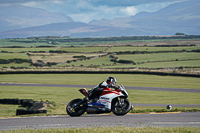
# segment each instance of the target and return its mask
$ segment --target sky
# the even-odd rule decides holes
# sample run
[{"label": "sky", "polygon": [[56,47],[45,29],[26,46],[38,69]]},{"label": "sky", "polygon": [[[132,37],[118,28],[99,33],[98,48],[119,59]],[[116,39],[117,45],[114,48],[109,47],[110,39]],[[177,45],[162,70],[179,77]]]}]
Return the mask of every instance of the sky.
[{"label": "sky", "polygon": [[184,1],[188,1],[186,0],[0,0],[0,6],[3,6],[17,4],[32,7],[44,9],[51,12],[59,12],[71,17],[74,21],[81,22],[85,22],[87,23],[93,20],[110,19],[112,19],[118,17],[125,17],[132,16],[136,15],[136,14],[144,11],[149,12],[154,12],[159,10],[171,4]]}]

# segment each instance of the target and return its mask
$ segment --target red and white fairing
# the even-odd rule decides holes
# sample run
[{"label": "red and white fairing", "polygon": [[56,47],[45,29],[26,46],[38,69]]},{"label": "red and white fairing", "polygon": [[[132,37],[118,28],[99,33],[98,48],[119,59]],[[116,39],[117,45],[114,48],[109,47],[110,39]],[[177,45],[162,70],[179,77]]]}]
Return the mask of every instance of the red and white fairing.
[{"label": "red and white fairing", "polygon": [[[120,84],[119,89],[113,90],[105,86],[105,87],[102,86],[103,91],[99,92],[99,100],[96,102],[93,101],[95,100],[89,100],[84,98],[83,100],[81,99],[75,99],[69,102],[66,108],[67,113],[71,116],[80,116],[86,112],[89,114],[93,114],[106,113],[113,112],[115,115],[120,116],[124,115],[128,113],[132,107],[130,101],[126,98],[128,98],[128,94],[125,88],[122,84]],[[82,94],[88,98],[88,91],[84,88],[79,90]]]},{"label": "red and white fairing", "polygon": [[[122,84],[120,84],[120,88],[117,90],[113,90],[107,87],[104,88],[103,91],[100,92],[100,96],[98,101],[97,102],[98,104],[102,104],[105,105],[105,108],[110,109],[111,109],[111,106],[112,100],[118,97],[128,97],[128,94],[126,90]],[[88,94],[87,90],[84,88],[79,90],[83,95],[87,96]]]},{"label": "red and white fairing", "polygon": [[[108,87],[104,88],[104,89],[101,93],[98,101],[97,102],[97,103],[105,105],[105,108],[110,109],[111,109],[111,104],[113,99],[119,97],[124,96],[125,93],[128,97],[128,94],[123,86],[124,85],[120,86],[120,89],[116,90],[112,90],[109,88]],[[124,93],[121,92],[123,91]]]}]

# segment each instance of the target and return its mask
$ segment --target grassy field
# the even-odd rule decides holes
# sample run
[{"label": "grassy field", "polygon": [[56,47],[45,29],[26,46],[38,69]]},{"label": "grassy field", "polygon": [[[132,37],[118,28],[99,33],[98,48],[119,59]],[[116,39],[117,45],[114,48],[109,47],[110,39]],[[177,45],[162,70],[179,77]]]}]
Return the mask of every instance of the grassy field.
[{"label": "grassy field", "polygon": [[30,63],[20,63],[22,64],[15,63],[11,63],[9,64],[0,64],[0,68],[6,67],[9,68],[14,66],[15,67],[21,67],[34,68],[30,66]]},{"label": "grassy field", "polygon": [[[76,88],[48,87],[25,87],[19,86],[13,87],[15,86],[10,86],[4,87],[6,86],[1,86],[1,92],[0,96],[5,98],[9,98],[30,99],[41,100],[47,101],[45,100],[54,101],[57,103],[67,103],[73,99],[76,98],[81,98],[85,97],[78,91],[81,88]],[[153,91],[133,90],[128,90],[129,95],[129,99],[131,103],[139,103],[160,104],[200,104],[200,103],[199,99],[200,95],[199,93],[193,93],[175,92],[171,92]],[[88,88],[86,89],[90,89],[92,88]]]},{"label": "grassy field", "polygon": [[[40,42],[34,42],[36,43],[32,42],[34,43],[29,42],[33,40],[27,39],[1,39],[0,42],[0,47],[10,47],[14,46],[27,47],[34,47],[44,45],[49,45],[47,46],[52,45],[47,42],[42,43]],[[24,42],[18,42],[20,41],[26,41]]]},{"label": "grassy field", "polygon": [[29,57],[24,53],[11,53],[13,54],[9,53],[0,53],[0,59],[12,59],[16,58],[25,59],[29,59]]},{"label": "grassy field", "polygon": [[82,65],[86,67],[89,66],[93,67],[92,66],[96,67],[95,66],[101,67],[106,65],[110,65],[108,66],[113,65],[114,65],[114,62],[111,62],[109,57],[107,56],[103,56],[105,57],[96,58],[88,60],[81,61],[69,63],[65,64],[66,67],[66,65],[69,66],[81,66]]},{"label": "grassy field", "polygon": [[174,47],[170,47],[170,44],[169,47],[152,47],[154,46],[149,47],[145,46],[141,47],[142,46],[135,47],[131,46],[133,47],[129,46],[124,46],[123,48],[118,46],[119,47],[114,47],[110,48],[107,52],[117,52],[122,51],[120,52],[129,51],[146,51],[150,52],[154,51],[158,52],[156,51],[175,51],[173,52],[185,50],[191,51],[189,50],[195,50],[200,49],[198,46],[194,46],[188,47],[190,46],[184,47],[185,46]]},{"label": "grassy field", "polygon": [[87,60],[69,63],[68,63],[64,65],[71,66],[91,66],[103,68],[117,68],[121,67],[122,68],[137,67],[156,68],[176,67],[187,66],[192,66],[192,67],[196,66],[200,66],[200,54],[198,53],[156,53],[154,54],[132,54],[120,55],[116,55],[117,58],[118,56],[118,60],[131,60],[135,62],[136,64],[137,65],[129,64],[115,63],[110,60],[112,59],[108,57],[110,56],[106,56],[94,59]]},{"label": "grassy field", "polygon": [[99,127],[95,127],[91,128],[70,128],[64,129],[66,128],[48,129],[37,129],[39,130],[27,129],[16,130],[8,131],[2,131],[2,133],[62,133],[86,133],[90,132],[101,133],[137,133],[199,133],[200,129],[199,127],[145,127],[141,128],[127,127],[103,127],[105,128]]},{"label": "grassy field", "polygon": [[4,51],[16,53],[21,52],[23,53],[28,52],[34,52],[38,51],[38,52],[42,51],[49,52],[51,50],[55,50],[59,49],[56,47],[52,47],[48,48],[49,47],[41,48],[39,47],[35,48],[37,47],[25,48],[2,48],[1,46],[0,51]]},{"label": "grassy field", "polygon": [[159,68],[163,68],[164,70],[164,68],[168,69],[171,68],[171,69],[180,67],[190,67],[188,68],[190,69],[188,70],[193,70],[193,68],[189,68],[192,67],[196,67],[194,66],[199,67],[195,69],[198,70],[199,70],[199,68],[200,60],[189,60],[187,61],[177,61],[161,62],[150,62],[138,64],[135,65],[131,64],[125,64],[117,63],[116,65],[108,66],[102,66],[102,68],[115,68],[113,69],[128,68],[126,69],[131,68],[148,68],[146,69],[150,68],[148,69]]},{"label": "grassy field", "polygon": [[[156,87],[161,87],[184,88],[199,89],[200,83],[200,79],[198,78],[185,77],[161,76],[146,75],[126,74],[112,74],[114,75],[106,74],[12,74],[0,75],[0,82],[15,83],[32,83],[55,84],[72,84],[85,85],[96,85],[100,82],[104,80],[109,76],[113,76],[117,78],[117,83],[121,83],[127,86],[133,86]],[[57,106],[48,110],[48,114],[66,114],[65,109],[67,103],[71,100],[75,98],[84,98],[77,90],[81,88],[47,87],[33,87],[11,86],[1,86],[0,91],[0,98],[9,98],[30,99],[46,101],[51,101],[55,102]],[[133,103],[141,103],[170,104],[200,104],[200,94],[198,93],[169,92],[155,91],[132,90],[128,90],[129,96],[129,100]],[[15,114],[13,110],[16,110],[17,106],[4,105],[0,105],[0,117],[14,116]],[[155,109],[155,107],[142,107],[142,109]],[[7,107],[8,110],[6,112],[4,107]],[[160,107],[161,109],[165,109],[165,107]],[[137,107],[137,108],[141,109],[141,107]],[[186,109],[191,109],[190,107]]]},{"label": "grassy field", "polygon": [[[14,45],[12,46],[19,46],[19,44],[27,48],[8,48],[0,47],[0,59],[14,59],[12,58],[30,59],[34,64],[41,60],[44,63],[54,63],[51,67],[60,69],[59,66],[74,67],[80,66],[86,68],[88,67],[93,68],[115,68],[113,69],[122,68],[147,68],[152,69],[156,68],[177,67],[188,67],[184,70],[189,72],[189,68],[198,72],[200,65],[199,61],[200,54],[197,52],[191,52],[191,50],[199,50],[199,41],[195,40],[188,41],[169,40],[165,41],[161,40],[150,40],[144,41],[140,40],[139,41],[135,40],[110,42],[110,45],[105,45],[97,46],[94,40],[92,46],[84,45],[80,45],[79,47],[72,45],[67,47],[63,47],[63,45],[53,45],[49,44],[49,38],[45,39],[39,38],[41,39],[37,40],[32,39],[28,39],[0,40],[0,46],[6,46],[8,42]],[[153,52],[148,54],[139,54],[141,53],[134,54],[126,53],[114,55],[116,57],[118,57],[118,60],[130,60],[135,61],[136,65],[113,62],[108,54],[111,54],[117,52],[125,52],[127,51],[138,51]],[[9,69],[13,66],[16,67],[21,67],[34,68],[29,66],[26,64],[21,64],[13,63],[11,64],[1,64],[0,68]],[[32,41],[33,42],[43,42],[44,46],[55,46],[53,47],[37,47],[36,43],[30,47]],[[80,56],[91,57],[96,56],[96,58],[86,59],[80,61],[78,58],[72,58],[77,55]],[[62,41],[59,43],[64,43],[63,40],[68,41],[66,40],[70,38],[55,38],[57,42]],[[124,45],[128,42],[134,42],[141,43],[141,45],[128,44]],[[115,43],[120,44],[123,42],[124,43],[120,46],[115,47]],[[156,47],[156,45],[166,45],[165,47],[160,47]],[[53,51],[60,51],[60,53],[50,53]],[[103,57],[98,58],[100,55],[108,55]],[[72,43],[83,43],[78,41]],[[104,41],[97,43],[100,44],[104,43]],[[166,53],[166,51],[170,51],[170,53]],[[29,55],[25,54],[29,51]],[[145,42],[148,44],[142,44]],[[7,52],[13,52],[11,53],[5,53]],[[197,67],[194,70],[193,67]],[[155,41],[155,44],[152,43]],[[168,45],[170,47],[166,47]],[[153,53],[158,52],[160,53]],[[64,51],[64,53],[61,52]]]},{"label": "grassy field", "polygon": [[[28,99],[32,99],[38,101],[51,101],[55,102],[56,107],[52,108],[48,108],[48,114],[66,114],[65,109],[67,103],[73,99],[78,98],[83,98],[84,96],[80,93],[77,90],[81,88],[75,88],[53,87],[32,87],[12,86],[1,86],[0,91],[0,97],[2,98],[6,98],[13,99],[11,98]],[[130,102],[134,104],[135,103],[164,104],[168,105],[169,104],[200,104],[200,98],[199,100],[200,94],[198,93],[194,93],[172,92],[152,91],[132,90],[128,90]],[[0,105],[0,117],[2,117],[15,116],[15,112],[12,110],[15,110],[19,107],[15,106],[11,107],[11,105]],[[134,109],[155,109],[155,107],[137,107]],[[167,107],[165,106],[164,106],[159,109],[164,109]],[[174,109],[180,107],[175,107],[173,106]],[[185,107],[187,108],[185,109],[191,109],[189,108]],[[89,89],[91,88],[86,88]]]},{"label": "grassy field", "polygon": [[85,56],[86,58],[89,57],[98,57],[104,54],[98,53],[73,53],[74,54],[70,53],[65,53],[61,54],[53,53],[32,53],[31,52],[30,57],[33,63],[37,62],[37,60],[41,60],[46,63],[47,62],[63,63],[67,64],[65,63],[68,61],[75,60],[79,59],[74,57],[76,56]]},{"label": "grassy field", "polygon": [[62,51],[73,52],[71,53],[76,52],[82,53],[95,52],[102,52],[108,49],[108,47],[62,47],[57,50],[60,50]]},{"label": "grassy field", "polygon": [[173,61],[194,59],[199,59],[200,61],[200,53],[156,53],[154,54],[132,54],[120,55],[116,55],[116,57],[120,58],[118,59],[128,60],[126,59],[132,60],[136,62],[150,62],[169,61],[173,60]]},{"label": "grassy field", "polygon": [[122,83],[126,86],[135,86],[150,87],[154,87],[179,88],[183,88],[200,89],[200,78],[186,77],[166,76],[147,75],[131,74],[7,74],[5,75],[1,75],[0,78],[0,82],[27,83],[34,83],[55,84],[67,84],[88,85],[96,85],[100,82],[107,79],[107,77],[112,76],[116,78],[118,84]]},{"label": "grassy field", "polygon": [[108,49],[108,47],[59,47],[53,46],[55,47],[49,47],[51,48],[45,47],[44,48],[38,47],[22,48],[2,48],[1,46],[0,51],[15,52],[37,52],[35,51],[39,52],[42,51],[49,52],[50,50],[52,51],[53,49],[53,51],[57,50],[69,52],[73,53],[75,52],[76,54],[76,52],[80,53],[97,52],[102,52]]}]

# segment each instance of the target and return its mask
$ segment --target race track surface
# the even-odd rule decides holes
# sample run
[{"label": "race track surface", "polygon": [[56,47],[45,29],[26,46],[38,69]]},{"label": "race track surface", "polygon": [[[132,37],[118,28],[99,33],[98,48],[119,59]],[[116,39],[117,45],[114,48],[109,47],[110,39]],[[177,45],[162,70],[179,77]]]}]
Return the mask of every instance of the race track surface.
[{"label": "race track surface", "polygon": [[[0,86],[30,86],[35,87],[33,86],[38,87],[65,87],[80,88],[86,88],[90,89],[96,86],[94,85],[77,85],[61,84],[35,84],[29,83],[31,84],[27,83],[1,83],[0,81]],[[196,93],[200,93],[200,89],[190,89],[174,88],[169,88],[153,87],[141,87],[129,86],[125,86],[126,89],[135,90],[142,90],[157,91],[165,91],[180,92]]]},{"label": "race track surface", "polygon": [[128,114],[124,116],[116,116],[111,114],[107,115],[84,115],[80,117],[60,116],[35,117],[17,118],[0,119],[0,130],[25,129],[35,129],[56,128],[72,128],[79,127],[77,128],[86,127],[108,127],[115,126],[136,127],[176,127],[180,126],[183,127],[187,126],[194,127],[200,127],[200,112],[189,112],[187,113],[179,113],[157,114]]}]

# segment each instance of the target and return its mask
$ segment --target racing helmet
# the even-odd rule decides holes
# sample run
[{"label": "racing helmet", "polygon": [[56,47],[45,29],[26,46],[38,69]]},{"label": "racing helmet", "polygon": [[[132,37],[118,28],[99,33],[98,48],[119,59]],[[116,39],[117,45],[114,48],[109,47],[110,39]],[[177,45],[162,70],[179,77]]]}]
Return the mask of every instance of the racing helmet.
[{"label": "racing helmet", "polygon": [[118,81],[113,77],[108,77],[107,81],[106,79],[107,84],[109,84],[116,85],[114,84]]}]

